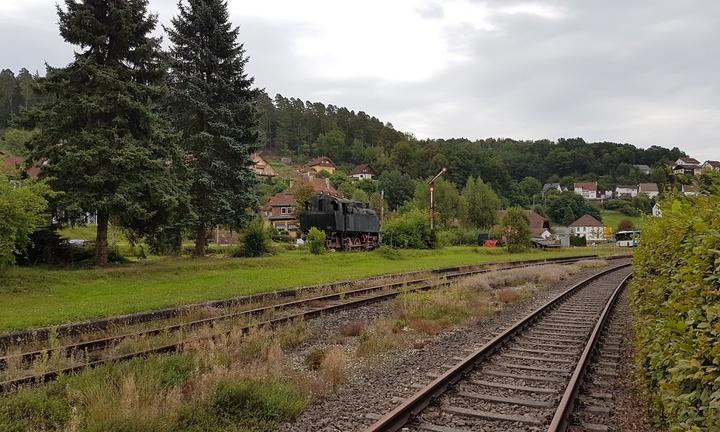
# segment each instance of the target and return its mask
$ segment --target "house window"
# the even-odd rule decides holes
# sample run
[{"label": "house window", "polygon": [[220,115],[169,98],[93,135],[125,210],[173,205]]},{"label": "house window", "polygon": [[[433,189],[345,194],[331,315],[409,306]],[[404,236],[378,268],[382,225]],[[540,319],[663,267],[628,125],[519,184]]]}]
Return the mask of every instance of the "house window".
[{"label": "house window", "polygon": [[283,215],[292,214],[293,212],[293,208],[291,207],[281,207],[280,212]]}]

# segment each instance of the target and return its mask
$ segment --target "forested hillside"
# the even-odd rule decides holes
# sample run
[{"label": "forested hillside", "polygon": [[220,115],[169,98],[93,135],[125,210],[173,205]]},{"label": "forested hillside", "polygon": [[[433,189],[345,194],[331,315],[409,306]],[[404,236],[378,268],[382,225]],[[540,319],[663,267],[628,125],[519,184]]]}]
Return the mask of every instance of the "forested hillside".
[{"label": "forested hillside", "polygon": [[[588,143],[581,138],[551,140],[519,141],[508,138],[490,138],[474,141],[462,138],[418,140],[412,134],[398,131],[392,125],[362,111],[277,95],[273,98],[259,90],[256,103],[260,146],[268,154],[274,156],[291,156],[297,164],[320,154],[329,155],[339,167],[348,171],[354,164],[367,163],[378,173],[397,170],[414,179],[427,178],[446,165],[449,169],[447,178],[458,187],[463,187],[470,176],[481,178],[495,189],[507,204],[531,205],[543,182],[559,182],[566,186],[581,180],[597,180],[600,190],[610,190],[619,184],[636,184],[640,182],[654,182],[663,185],[673,180],[665,165],[685,154],[677,148],[670,149],[654,146],[643,150],[632,145],[608,142]],[[0,148],[19,153],[28,134],[7,128],[12,114],[39,101],[33,90],[33,81],[37,78],[23,68],[17,75],[7,69],[0,72],[0,130],[5,129]],[[643,164],[654,168],[649,176],[633,168],[632,164]]]}]

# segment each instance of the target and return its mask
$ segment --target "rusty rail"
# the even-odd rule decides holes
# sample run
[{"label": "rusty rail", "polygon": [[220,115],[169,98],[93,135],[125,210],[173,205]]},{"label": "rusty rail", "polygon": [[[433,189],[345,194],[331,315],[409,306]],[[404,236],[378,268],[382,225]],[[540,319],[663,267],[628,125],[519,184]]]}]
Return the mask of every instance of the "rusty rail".
[{"label": "rusty rail", "polygon": [[494,353],[502,345],[541,317],[548,311],[584,287],[610,273],[630,266],[630,264],[623,264],[602,271],[585,279],[544,304],[533,312],[515,323],[509,328],[494,338],[482,347],[471,354],[401,404],[378,420],[365,431],[368,432],[395,432],[399,430],[422,411],[435,399],[444,393],[453,385],[462,379],[465,375],[473,370],[478,363]]}]

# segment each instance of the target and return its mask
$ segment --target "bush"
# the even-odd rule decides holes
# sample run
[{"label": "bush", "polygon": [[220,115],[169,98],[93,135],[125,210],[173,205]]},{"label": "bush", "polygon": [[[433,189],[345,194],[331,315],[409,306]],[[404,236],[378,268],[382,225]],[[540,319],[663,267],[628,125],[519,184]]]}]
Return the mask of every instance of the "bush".
[{"label": "bush", "polygon": [[314,227],[312,227],[309,231],[307,238],[307,244],[309,249],[312,254],[321,254],[325,252],[325,246],[326,236],[325,232],[321,231]]},{"label": "bush", "polygon": [[579,247],[583,247],[587,246],[587,242],[585,237],[573,235],[570,238],[570,245],[573,246]]},{"label": "bush", "polygon": [[660,419],[670,431],[720,431],[720,310],[720,218],[717,210],[720,205],[720,193],[715,195],[675,199],[661,204],[663,218],[653,218],[644,225],[638,248],[634,254],[633,267],[634,279],[631,286],[631,301],[635,314],[637,360],[649,393],[653,398]]},{"label": "bush", "polygon": [[[45,389],[35,389],[21,392],[13,397],[0,400],[0,431],[25,431],[30,430],[55,431],[59,432],[65,430],[65,425],[71,415],[71,408],[67,400]],[[57,386],[51,386],[52,390]]]},{"label": "bush", "polygon": [[392,247],[418,249],[423,249],[432,248],[437,244],[435,234],[430,231],[429,219],[426,213],[418,209],[412,209],[405,213],[387,222],[382,226],[383,243]]},{"label": "bush", "polygon": [[243,256],[248,257],[256,257],[266,255],[272,253],[272,248],[270,242],[270,238],[264,224],[264,222],[260,217],[251,222],[242,234],[241,239],[242,244],[241,248]]},{"label": "bush", "polygon": [[529,228],[529,221],[522,208],[510,208],[504,215],[500,223],[496,234],[500,234],[507,245],[508,252],[513,253],[520,252],[526,249],[530,244],[531,234]]}]

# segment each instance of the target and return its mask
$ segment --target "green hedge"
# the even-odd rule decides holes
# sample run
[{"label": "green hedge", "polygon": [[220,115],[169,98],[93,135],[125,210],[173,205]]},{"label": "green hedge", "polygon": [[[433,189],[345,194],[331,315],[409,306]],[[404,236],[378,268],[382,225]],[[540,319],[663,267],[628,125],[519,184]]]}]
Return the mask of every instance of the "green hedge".
[{"label": "green hedge", "polygon": [[720,196],[716,194],[688,199],[675,197],[662,204],[663,216],[646,222],[643,228],[639,246],[634,256],[634,279],[632,284],[631,299],[635,314],[636,340],[638,359],[648,392],[652,398],[661,421],[670,431],[720,431]]}]

